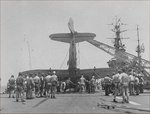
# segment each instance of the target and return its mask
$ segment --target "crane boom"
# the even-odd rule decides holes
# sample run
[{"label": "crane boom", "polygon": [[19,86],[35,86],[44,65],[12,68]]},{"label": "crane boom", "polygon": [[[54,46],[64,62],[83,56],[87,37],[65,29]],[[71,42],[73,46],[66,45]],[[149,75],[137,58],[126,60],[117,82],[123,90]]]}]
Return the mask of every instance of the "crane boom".
[{"label": "crane boom", "polygon": [[[86,42],[88,42],[93,45],[109,54],[125,62],[131,63],[132,62],[139,59],[137,58],[139,57],[135,57],[137,56],[131,54],[124,51],[119,50],[121,51],[115,51],[115,48],[113,47],[98,41],[94,40],[89,40]],[[146,68],[150,68],[150,61],[144,60],[146,59],[141,59],[141,61],[142,67]]]},{"label": "crane boom", "polygon": [[103,43],[95,40],[89,40],[86,42],[88,42],[100,49],[113,56],[115,55],[115,48],[106,44]]}]

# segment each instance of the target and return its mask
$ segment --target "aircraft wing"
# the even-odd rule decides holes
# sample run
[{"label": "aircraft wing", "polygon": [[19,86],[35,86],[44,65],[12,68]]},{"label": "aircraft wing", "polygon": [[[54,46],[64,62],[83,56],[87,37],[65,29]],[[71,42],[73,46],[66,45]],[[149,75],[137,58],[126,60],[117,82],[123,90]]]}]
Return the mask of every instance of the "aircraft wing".
[{"label": "aircraft wing", "polygon": [[75,41],[76,43],[85,41],[89,40],[93,40],[94,38],[95,36],[96,38],[96,34],[92,33],[77,33],[73,36],[75,36]]},{"label": "aircraft wing", "polygon": [[75,39],[75,43],[81,42],[94,39],[94,37],[97,35],[93,33],[77,33],[73,34],[69,33],[59,33],[57,34],[51,34],[49,37],[53,40],[62,42],[69,43],[71,42],[74,37]]},{"label": "aircraft wing", "polygon": [[[114,69],[110,68],[96,68],[95,70],[93,69],[81,69],[79,70],[80,74],[83,74],[86,79],[91,79],[92,76],[95,75],[95,78],[102,78],[108,74],[112,74],[113,71],[114,73]],[[58,76],[58,77],[61,82],[62,79],[63,81],[65,77],[67,79],[68,75],[69,77],[69,71],[67,69],[61,70],[63,69],[51,69],[51,73],[52,72],[55,71],[57,76]],[[27,75],[31,73],[36,73],[34,74],[39,73],[40,73],[41,76],[42,73],[47,74],[50,70],[50,69],[34,69],[36,70],[31,70],[20,72],[24,75],[27,74]],[[80,78],[80,75],[79,75],[75,78],[78,79]]]},{"label": "aircraft wing", "polygon": [[58,33],[56,34],[51,34],[49,37],[53,40],[67,43],[71,43],[70,42],[72,35],[71,33]]}]

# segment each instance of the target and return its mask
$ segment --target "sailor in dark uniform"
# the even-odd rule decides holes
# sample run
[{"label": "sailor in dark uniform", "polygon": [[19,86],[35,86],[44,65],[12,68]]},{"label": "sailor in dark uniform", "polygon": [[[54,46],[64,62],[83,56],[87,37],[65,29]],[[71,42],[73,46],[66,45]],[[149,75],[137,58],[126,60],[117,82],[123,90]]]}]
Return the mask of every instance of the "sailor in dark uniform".
[{"label": "sailor in dark uniform", "polygon": [[13,75],[12,75],[8,81],[8,85],[7,86],[9,94],[9,98],[11,98],[11,93],[13,98],[14,98],[15,86],[15,79]]},{"label": "sailor in dark uniform", "polygon": [[107,75],[104,79],[105,87],[105,94],[107,97],[110,93],[111,83],[111,79],[108,74]]},{"label": "sailor in dark uniform", "polygon": [[16,80],[16,100],[18,103],[20,97],[21,99],[22,100],[20,101],[25,102],[24,97],[24,86],[25,88],[24,80],[21,73],[20,72]]},{"label": "sailor in dark uniform", "polygon": [[40,97],[43,97],[44,95],[44,84],[45,86],[44,81],[45,83],[44,78],[44,74],[43,72],[40,78]]}]

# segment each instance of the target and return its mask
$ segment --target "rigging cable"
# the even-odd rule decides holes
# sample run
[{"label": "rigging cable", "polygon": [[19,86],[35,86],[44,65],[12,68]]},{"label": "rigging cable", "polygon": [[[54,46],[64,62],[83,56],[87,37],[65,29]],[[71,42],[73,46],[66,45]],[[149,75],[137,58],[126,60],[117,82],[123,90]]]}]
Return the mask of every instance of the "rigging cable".
[{"label": "rigging cable", "polygon": [[65,61],[68,55],[69,51],[67,51],[66,55],[60,67],[60,70],[64,64]]},{"label": "rigging cable", "polygon": [[78,62],[78,66],[80,69],[80,53],[79,42],[78,44],[78,59],[77,57]]}]

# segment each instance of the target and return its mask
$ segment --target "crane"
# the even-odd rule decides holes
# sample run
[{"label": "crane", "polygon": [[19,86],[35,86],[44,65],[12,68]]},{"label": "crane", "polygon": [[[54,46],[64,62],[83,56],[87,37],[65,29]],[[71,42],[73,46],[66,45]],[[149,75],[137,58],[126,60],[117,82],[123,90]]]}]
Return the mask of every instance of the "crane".
[{"label": "crane", "polygon": [[[133,64],[138,64],[136,63],[138,59],[138,57],[132,54],[122,51],[118,51],[116,52],[115,48],[104,43],[94,40],[89,40],[86,42],[88,42],[93,45],[109,54],[113,56],[115,57],[113,58],[117,58],[116,59],[126,63],[129,65],[133,66]],[[144,59],[141,58],[141,68],[139,69],[144,70],[145,68],[147,68],[145,69],[150,68],[150,61],[148,61]],[[146,71],[144,71],[148,73],[146,74],[150,74]]]},{"label": "crane", "polygon": [[[111,46],[101,42],[94,40],[94,39],[86,41],[98,48],[113,56],[112,60],[114,59],[117,64],[117,66],[115,63],[115,69],[119,68],[121,66],[125,66],[129,68],[133,68],[137,70],[137,69],[141,71],[144,75],[149,76],[150,76],[150,73],[147,73],[149,72],[144,69],[150,69],[150,61],[146,60],[141,58],[141,55],[139,60],[139,56],[136,56],[127,52],[126,53],[125,46],[126,45],[122,44],[121,39],[124,39],[120,37],[120,35],[121,33],[127,31],[125,30],[121,30],[120,27],[125,24],[121,23],[120,19],[116,19],[116,20],[115,24],[110,24],[114,26],[115,27],[111,30],[114,32],[115,32],[116,37],[112,39],[115,39],[114,46],[114,47]],[[108,63],[108,65],[110,61],[111,62],[110,60]]]}]

